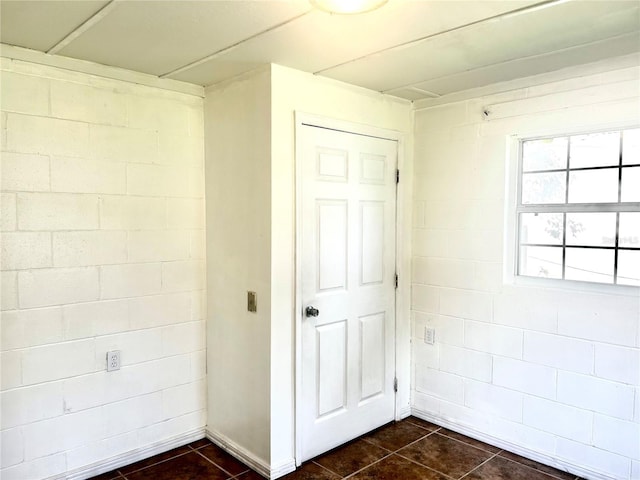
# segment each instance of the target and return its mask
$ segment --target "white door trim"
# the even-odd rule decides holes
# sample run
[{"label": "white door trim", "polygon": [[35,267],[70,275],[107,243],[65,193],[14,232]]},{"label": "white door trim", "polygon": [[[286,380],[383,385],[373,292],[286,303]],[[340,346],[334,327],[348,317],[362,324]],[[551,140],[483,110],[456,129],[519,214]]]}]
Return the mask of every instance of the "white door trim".
[{"label": "white door trim", "polygon": [[[301,280],[301,231],[301,198],[299,194],[302,179],[299,166],[301,160],[300,129],[306,125],[397,141],[398,147],[397,169],[402,173],[407,165],[406,156],[407,149],[406,144],[411,134],[371,126],[344,121],[296,111],[295,116],[295,180],[296,184],[295,245],[295,310],[294,314],[295,350],[295,400],[294,404],[295,418],[295,450],[296,466],[301,464],[300,417],[300,409],[295,407],[301,397],[301,363],[302,359],[301,346],[302,342],[300,325],[302,321]],[[410,248],[411,222],[406,220],[411,218],[411,175],[406,175],[406,180],[399,183],[396,194],[396,270],[400,278],[396,294],[395,321],[395,370],[399,385],[395,400],[395,415],[396,421],[410,414],[410,282]]]}]

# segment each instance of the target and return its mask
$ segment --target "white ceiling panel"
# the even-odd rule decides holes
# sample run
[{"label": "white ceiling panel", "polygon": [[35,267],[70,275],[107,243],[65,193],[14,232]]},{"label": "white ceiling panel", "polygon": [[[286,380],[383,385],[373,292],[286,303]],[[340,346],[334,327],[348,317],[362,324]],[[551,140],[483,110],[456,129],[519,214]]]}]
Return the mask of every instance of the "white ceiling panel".
[{"label": "white ceiling panel", "polygon": [[[411,100],[450,95],[495,83],[640,51],[640,0],[391,0],[379,10],[360,15],[332,15],[313,8],[307,0],[0,0],[2,21],[0,39],[5,43],[157,76],[206,86],[224,81],[269,63],[276,63]],[[19,58],[31,59],[36,52],[6,49]],[[52,62],[56,55],[42,56]],[[76,61],[66,57],[62,62]]]},{"label": "white ceiling panel", "polygon": [[310,72],[316,72],[392,47],[432,35],[537,3],[537,0],[488,2],[468,1],[429,1],[393,0],[379,10],[363,15],[332,15],[315,10],[297,20],[242,43],[236,47],[203,63],[169,77],[175,79],[206,85],[224,80],[229,71],[238,74],[265,63],[275,63]]},{"label": "white ceiling panel", "polygon": [[112,13],[60,51],[61,55],[134,70],[155,75],[162,75],[223,49],[311,10],[306,1],[273,1],[267,0],[247,1],[160,1],[130,0],[119,3]]},{"label": "white ceiling panel", "polygon": [[622,56],[640,51],[640,33],[636,32],[621,36],[541,55],[516,59],[511,61],[467,71],[419,83],[413,86],[417,89],[444,95],[528,76],[544,73],[576,65],[590,63],[605,59],[614,56]]},{"label": "white ceiling panel", "polygon": [[58,1],[22,0],[18,1],[8,0],[1,0],[0,5],[0,41],[3,43],[46,52],[110,2],[107,0],[72,0]]},{"label": "white ceiling panel", "polygon": [[539,3],[541,0],[505,0],[501,1],[453,0],[438,1],[392,0],[389,5],[379,10],[352,19],[347,16],[331,15],[322,12],[318,17],[309,18],[314,22],[305,26],[299,21],[300,27],[307,28],[293,33],[300,37],[305,38],[302,32],[314,32],[313,36],[306,36],[306,41],[299,48],[307,48],[318,42],[333,55],[321,64],[319,63],[314,71],[318,72],[346,62],[444,32],[462,27]]},{"label": "white ceiling panel", "polygon": [[637,32],[640,28],[640,3],[635,1],[620,2],[611,0],[557,3],[545,8],[478,24],[464,29],[447,33],[397,49],[390,50],[325,71],[324,75],[375,90],[384,91],[486,66],[535,55],[539,55],[628,33]]}]

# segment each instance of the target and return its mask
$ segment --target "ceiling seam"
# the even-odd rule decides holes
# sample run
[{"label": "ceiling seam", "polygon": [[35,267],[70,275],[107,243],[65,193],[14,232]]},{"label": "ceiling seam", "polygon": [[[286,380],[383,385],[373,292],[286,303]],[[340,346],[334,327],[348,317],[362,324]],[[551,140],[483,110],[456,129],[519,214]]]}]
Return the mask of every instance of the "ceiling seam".
[{"label": "ceiling seam", "polygon": [[392,88],[386,89],[381,91],[381,93],[386,94],[391,94],[391,92],[402,89],[411,90],[416,92],[425,94],[432,98],[438,98],[442,96],[437,93],[415,86],[419,83],[414,83],[399,87]]},{"label": "ceiling seam", "polygon": [[395,87],[389,89],[385,89],[385,91],[407,88],[414,88],[430,93],[429,91],[416,86],[425,83],[435,81],[439,81],[458,76],[462,74],[472,73],[486,69],[502,65],[507,65],[514,62],[530,60],[572,50],[591,46],[628,37],[639,36],[640,32],[628,32],[619,35],[589,42],[575,45],[542,53],[534,54],[523,57],[513,58],[509,60],[502,61],[454,73],[432,78],[426,79]]},{"label": "ceiling seam", "polygon": [[[601,70],[576,70],[584,67],[588,67],[602,62],[602,59],[585,64],[573,65],[563,69],[539,73],[471,88],[457,91],[446,94],[438,98],[427,98],[418,100],[414,110],[418,111],[443,105],[464,102],[470,99],[490,96],[495,94],[513,91],[557,82],[587,76],[593,76],[604,72]],[[628,54],[616,58],[615,60],[634,57],[633,65],[626,64],[621,66],[616,66],[608,71],[631,69],[629,68],[637,69],[639,64],[640,56],[640,52]],[[542,81],[531,81],[539,77]],[[562,75],[562,72],[571,72],[567,75]]]},{"label": "ceiling seam", "polygon": [[346,65],[360,61],[369,57],[396,50],[408,47],[442,35],[461,30],[477,25],[507,18],[530,12],[571,1],[572,0],[546,0],[541,2],[514,10],[478,20],[441,31],[419,38],[363,55],[363,56],[340,63],[314,72],[314,74],[321,74],[330,70]]},{"label": "ceiling seam", "polygon": [[[91,61],[56,55],[48,55],[44,52],[29,49],[0,43],[0,57],[22,63],[41,65],[70,72],[84,74],[111,80],[174,92],[181,94],[204,98],[204,90],[201,85],[170,79],[160,79],[153,75],[117,67],[100,64]],[[48,78],[58,78],[53,76]]]},{"label": "ceiling seam", "polygon": [[303,13],[295,16],[259,32],[211,54],[207,56],[166,73],[158,76],[161,78],[166,78],[173,75],[176,75],[192,68],[196,67],[232,50],[240,45],[269,32],[276,30],[307,15],[314,10],[310,9]]},{"label": "ceiling seam", "polygon": [[110,2],[90,17],[84,22],[47,51],[45,52],[51,55],[56,54],[81,35],[103,19],[105,17],[114,9],[120,0],[110,0]]}]

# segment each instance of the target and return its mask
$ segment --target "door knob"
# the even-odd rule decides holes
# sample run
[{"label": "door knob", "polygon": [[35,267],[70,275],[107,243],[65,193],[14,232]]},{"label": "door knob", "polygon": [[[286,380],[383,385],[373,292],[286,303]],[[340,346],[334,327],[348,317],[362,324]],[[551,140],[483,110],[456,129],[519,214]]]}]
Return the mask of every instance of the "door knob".
[{"label": "door knob", "polygon": [[319,310],[315,308],[312,306],[307,306],[305,310],[306,317],[317,317],[319,314]]}]

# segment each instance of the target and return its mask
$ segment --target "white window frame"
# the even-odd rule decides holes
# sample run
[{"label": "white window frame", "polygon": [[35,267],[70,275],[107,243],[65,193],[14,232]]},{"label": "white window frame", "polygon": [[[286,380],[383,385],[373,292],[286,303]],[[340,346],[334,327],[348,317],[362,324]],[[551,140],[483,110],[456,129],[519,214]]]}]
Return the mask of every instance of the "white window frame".
[{"label": "white window frame", "polygon": [[[588,291],[626,295],[640,295],[640,287],[631,285],[601,283],[566,279],[546,278],[520,275],[518,271],[519,263],[520,235],[520,214],[532,212],[547,213],[596,212],[609,212],[640,211],[640,202],[612,203],[550,204],[539,204],[525,205],[521,204],[523,169],[522,171],[522,149],[524,142],[541,139],[600,133],[638,128],[638,125],[622,125],[617,124],[599,128],[584,130],[552,131],[534,135],[514,135],[507,138],[507,169],[506,184],[507,200],[505,214],[505,246],[504,279],[507,284],[547,288],[552,287],[573,290]],[[557,248],[567,248],[564,243]],[[616,169],[624,168],[619,163]],[[618,233],[616,228],[616,241]]]}]

